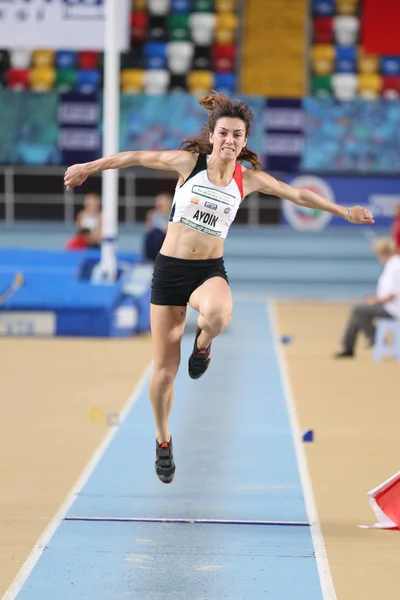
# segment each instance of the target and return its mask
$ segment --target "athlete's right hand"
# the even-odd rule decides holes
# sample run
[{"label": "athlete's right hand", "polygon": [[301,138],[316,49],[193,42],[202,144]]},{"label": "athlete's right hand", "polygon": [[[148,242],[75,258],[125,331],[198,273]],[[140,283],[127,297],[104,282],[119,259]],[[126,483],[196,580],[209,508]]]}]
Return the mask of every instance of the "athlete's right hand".
[{"label": "athlete's right hand", "polygon": [[64,183],[68,191],[73,188],[81,185],[87,178],[89,174],[87,170],[86,164],[76,164],[69,167],[66,172],[64,178]]}]

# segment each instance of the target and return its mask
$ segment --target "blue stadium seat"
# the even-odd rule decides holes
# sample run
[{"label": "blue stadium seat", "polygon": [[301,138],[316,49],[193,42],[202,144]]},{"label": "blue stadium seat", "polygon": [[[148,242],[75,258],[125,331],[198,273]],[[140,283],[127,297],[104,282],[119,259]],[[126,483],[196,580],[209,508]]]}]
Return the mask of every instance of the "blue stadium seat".
[{"label": "blue stadium seat", "polygon": [[170,12],[175,13],[189,13],[191,9],[192,1],[193,0],[171,0],[171,5]]},{"label": "blue stadium seat", "polygon": [[77,73],[77,79],[76,88],[78,92],[83,93],[92,93],[97,91],[101,84],[101,76],[100,71],[96,70],[78,70]]},{"label": "blue stadium seat", "polygon": [[147,42],[144,46],[144,54],[146,61],[146,69],[165,69],[167,64],[167,44],[164,42]]},{"label": "blue stadium seat", "polygon": [[237,78],[235,73],[215,73],[215,79],[214,83],[215,89],[218,92],[229,94],[233,93],[235,91]]},{"label": "blue stadium seat", "polygon": [[313,0],[312,5],[313,14],[317,16],[332,16],[336,13],[335,6],[335,0]]},{"label": "blue stadium seat", "polygon": [[356,65],[357,61],[356,46],[336,46],[336,64],[335,71],[338,73],[354,73],[358,70]]},{"label": "blue stadium seat", "polygon": [[381,73],[384,75],[396,75],[400,74],[400,57],[396,56],[382,56],[381,61]]},{"label": "blue stadium seat", "polygon": [[77,53],[73,51],[65,50],[61,50],[56,53],[56,69],[72,69],[76,68],[77,64]]}]

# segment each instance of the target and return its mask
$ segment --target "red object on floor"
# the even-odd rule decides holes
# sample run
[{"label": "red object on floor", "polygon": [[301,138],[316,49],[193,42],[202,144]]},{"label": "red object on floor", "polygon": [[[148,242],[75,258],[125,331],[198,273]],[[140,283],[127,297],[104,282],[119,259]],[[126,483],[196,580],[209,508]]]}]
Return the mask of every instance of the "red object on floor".
[{"label": "red object on floor", "polygon": [[379,486],[368,493],[369,501],[374,512],[378,520],[377,524],[373,526],[375,528],[400,530],[400,471]]}]

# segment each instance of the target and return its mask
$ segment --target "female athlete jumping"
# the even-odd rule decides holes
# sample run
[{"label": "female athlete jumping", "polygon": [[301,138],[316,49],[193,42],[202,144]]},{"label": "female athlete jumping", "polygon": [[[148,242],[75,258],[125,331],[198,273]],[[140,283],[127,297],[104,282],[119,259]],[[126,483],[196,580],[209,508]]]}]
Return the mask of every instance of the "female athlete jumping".
[{"label": "female athlete jumping", "polygon": [[[208,113],[208,124],[196,138],[183,142],[180,151],[135,151],[118,153],[89,163],[73,165],[65,173],[65,184],[68,190],[83,183],[87,177],[99,171],[140,165],[154,169],[176,171],[178,178],[166,237],[156,261],[153,275],[151,299],[151,326],[154,366],[149,392],[156,426],[156,473],[162,482],[169,483],[173,480],[175,469],[172,444],[168,423],[173,400],[174,382],[180,362],[181,342],[185,324],[186,308],[188,304],[199,312],[198,325],[188,367],[190,377],[196,379],[202,376],[210,364],[211,341],[227,327],[231,317],[232,298],[223,259],[224,241],[243,199],[248,195],[256,191],[286,199],[299,205],[329,212],[355,224],[370,224],[374,222],[371,212],[362,207],[344,208],[308,190],[294,188],[261,171],[258,157],[247,146],[253,114],[244,102],[233,102],[222,94],[211,94],[201,98],[200,103]],[[250,163],[251,169],[241,165],[242,160]]]}]

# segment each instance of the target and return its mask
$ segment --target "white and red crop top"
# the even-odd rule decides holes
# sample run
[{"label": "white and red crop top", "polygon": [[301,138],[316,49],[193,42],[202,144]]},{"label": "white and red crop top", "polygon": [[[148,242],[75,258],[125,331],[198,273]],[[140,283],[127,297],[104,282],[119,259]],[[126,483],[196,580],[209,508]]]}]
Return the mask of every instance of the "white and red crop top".
[{"label": "white and red crop top", "polygon": [[170,221],[182,223],[204,234],[219,237],[225,239],[243,198],[242,165],[236,164],[233,178],[226,187],[217,187],[208,180],[207,167],[210,156],[203,154],[199,154],[196,164],[191,174],[182,185],[176,188],[170,215]]}]

